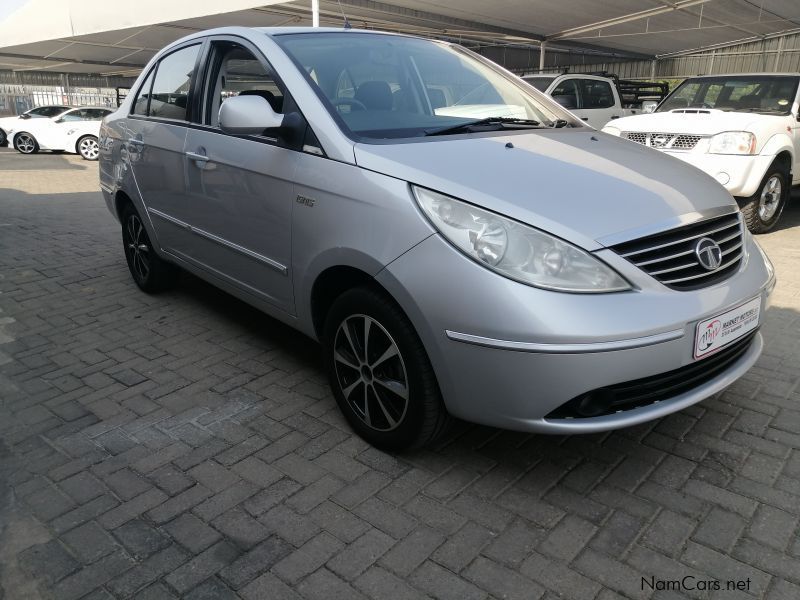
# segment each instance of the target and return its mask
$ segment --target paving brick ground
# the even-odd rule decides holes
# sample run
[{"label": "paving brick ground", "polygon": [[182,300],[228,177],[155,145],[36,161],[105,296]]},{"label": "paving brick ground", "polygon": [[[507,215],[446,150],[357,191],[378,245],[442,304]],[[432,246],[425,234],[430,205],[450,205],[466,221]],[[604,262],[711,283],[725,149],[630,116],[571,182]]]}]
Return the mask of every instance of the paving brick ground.
[{"label": "paving brick ground", "polygon": [[[688,597],[800,599],[800,198],[787,210],[781,230],[759,238],[775,261],[780,282],[764,326],[767,344],[762,360],[739,382],[718,396],[660,421],[615,433],[582,437],[533,436],[465,425],[434,449],[396,456],[373,450],[349,432],[327,390],[316,345],[188,275],[174,291],[150,298],[133,286],[122,257],[118,229],[96,191],[96,166],[69,155],[26,157],[5,150],[0,159],[0,598],[109,599],[399,599],[427,597],[460,600],[493,598],[550,599],[679,598],[685,593],[652,590],[641,580],[722,580],[722,591],[686,591]],[[749,590],[725,591],[727,580],[749,581]]]}]

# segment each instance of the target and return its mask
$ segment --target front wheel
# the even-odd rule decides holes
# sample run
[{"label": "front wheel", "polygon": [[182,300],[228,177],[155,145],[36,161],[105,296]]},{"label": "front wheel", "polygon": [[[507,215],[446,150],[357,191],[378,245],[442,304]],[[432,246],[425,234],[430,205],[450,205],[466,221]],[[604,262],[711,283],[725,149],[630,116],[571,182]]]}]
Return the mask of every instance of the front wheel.
[{"label": "front wheel", "polygon": [[25,132],[21,132],[14,137],[14,146],[17,151],[24,154],[33,154],[39,152],[39,145],[35,138],[32,134]]},{"label": "front wheel", "polygon": [[772,229],[778,221],[789,195],[789,174],[786,168],[778,163],[772,165],[762,180],[755,194],[745,199],[741,206],[741,210],[748,228],[752,233],[765,233]]},{"label": "front wheel", "polygon": [[5,145],[7,141],[7,136],[4,130],[0,128],[0,147],[6,146]]},{"label": "front wheel", "polygon": [[132,205],[128,204],[123,210],[121,215],[122,237],[126,260],[131,274],[138,287],[148,293],[158,292],[169,287],[177,279],[178,271],[177,267],[161,259],[155,252],[146,230],[138,213]]},{"label": "front wheel", "polygon": [[86,135],[79,139],[76,145],[77,153],[85,160],[94,161],[98,160],[99,154],[99,146],[97,137],[90,135]]},{"label": "front wheel", "polygon": [[449,419],[442,401],[435,375],[425,350],[411,323],[399,307],[387,295],[368,287],[361,287],[347,291],[335,301],[326,320],[323,341],[326,365],[333,393],[341,410],[353,429],[363,438],[375,446],[391,450],[399,450],[428,444],[442,433]]}]

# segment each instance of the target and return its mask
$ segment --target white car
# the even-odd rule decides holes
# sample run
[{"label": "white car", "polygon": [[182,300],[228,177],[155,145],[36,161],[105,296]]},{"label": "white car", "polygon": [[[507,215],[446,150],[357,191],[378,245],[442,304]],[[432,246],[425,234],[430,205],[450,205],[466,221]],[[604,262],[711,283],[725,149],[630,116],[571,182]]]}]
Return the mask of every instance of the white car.
[{"label": "white car", "polygon": [[110,108],[92,107],[83,107],[67,110],[54,118],[44,119],[28,120],[16,125],[14,130],[8,131],[9,139],[17,150],[24,154],[32,154],[42,150],[62,151],[77,153],[87,160],[97,160],[99,154],[98,137],[102,119],[113,112]]},{"label": "white car", "polygon": [[790,193],[790,186],[800,184],[800,169],[796,169],[800,152],[800,135],[798,86],[800,74],[743,74],[739,75],[705,76],[687,79],[660,104],[654,113],[619,119],[605,126],[603,131],[664,152],[691,164],[715,178],[736,198],[750,230],[755,233],[766,232],[776,225]]},{"label": "white car", "polygon": [[605,73],[601,75],[591,74],[542,74],[522,76],[523,80],[551,97],[562,106],[595,128],[600,128],[615,119],[644,112],[645,105],[649,104],[654,108],[657,103],[667,95],[668,85],[658,82],[649,82],[619,79],[616,75]]},{"label": "white car", "polygon": [[70,109],[70,106],[62,105],[46,105],[31,109],[20,115],[0,118],[0,148],[6,144],[8,137],[8,132],[15,129],[19,129],[18,125],[26,120],[36,118],[53,118]]}]

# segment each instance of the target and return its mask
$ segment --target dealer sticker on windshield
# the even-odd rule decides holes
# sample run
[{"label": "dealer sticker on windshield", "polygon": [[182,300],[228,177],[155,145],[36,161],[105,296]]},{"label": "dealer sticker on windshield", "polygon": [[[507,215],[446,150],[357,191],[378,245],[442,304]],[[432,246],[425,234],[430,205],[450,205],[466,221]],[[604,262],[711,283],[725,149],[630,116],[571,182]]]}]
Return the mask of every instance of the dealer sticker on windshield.
[{"label": "dealer sticker on windshield", "polygon": [[740,338],[756,328],[759,322],[761,298],[758,297],[725,313],[700,322],[697,326],[694,351],[694,358],[699,359],[715,352],[730,343]]}]

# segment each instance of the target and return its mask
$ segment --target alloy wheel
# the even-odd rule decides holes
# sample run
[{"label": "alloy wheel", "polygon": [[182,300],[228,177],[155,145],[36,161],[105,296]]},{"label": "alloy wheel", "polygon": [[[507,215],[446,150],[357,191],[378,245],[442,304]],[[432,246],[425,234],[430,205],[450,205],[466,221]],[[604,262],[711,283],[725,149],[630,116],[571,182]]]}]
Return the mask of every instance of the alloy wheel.
[{"label": "alloy wheel", "polygon": [[142,223],[137,214],[131,214],[126,224],[126,251],[129,255],[131,264],[137,277],[142,281],[146,281],[151,270],[149,241]]},{"label": "alloy wheel", "polygon": [[763,222],[769,222],[774,216],[779,207],[782,196],[782,183],[779,175],[772,175],[763,186],[760,198],[758,210],[759,216]]},{"label": "alloy wheel", "polygon": [[79,151],[82,157],[89,160],[97,160],[99,153],[99,145],[97,139],[90,137],[82,139],[79,145]]},{"label": "alloy wheel", "polygon": [[347,318],[340,324],[335,336],[333,348],[336,379],[344,398],[359,418],[369,427],[378,431],[392,431],[401,424],[407,412],[409,397],[409,380],[405,365],[397,343],[383,326],[375,318],[358,313]]},{"label": "alloy wheel", "polygon": [[33,152],[36,146],[36,142],[30,135],[26,134],[22,134],[16,137],[16,147],[19,151],[23,153],[28,154]]}]

